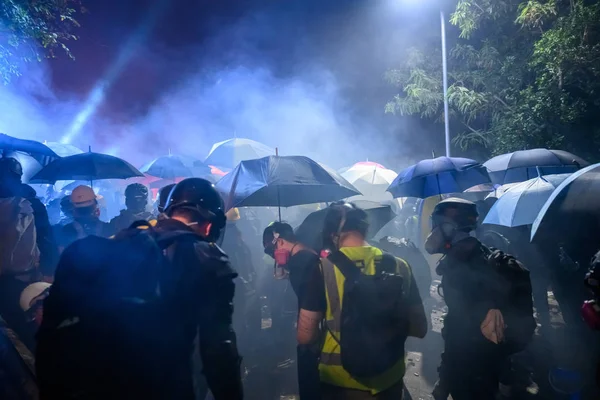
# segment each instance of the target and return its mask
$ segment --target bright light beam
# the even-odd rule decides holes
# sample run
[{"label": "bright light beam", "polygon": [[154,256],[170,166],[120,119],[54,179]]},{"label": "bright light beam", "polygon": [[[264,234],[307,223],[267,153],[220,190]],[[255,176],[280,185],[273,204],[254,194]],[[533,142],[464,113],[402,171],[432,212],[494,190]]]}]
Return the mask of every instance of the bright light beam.
[{"label": "bright light beam", "polygon": [[59,141],[64,144],[70,144],[74,138],[78,136],[89,120],[95,113],[98,107],[105,99],[106,92],[123,71],[133,56],[140,45],[146,40],[149,33],[155,26],[159,16],[161,16],[169,4],[169,0],[158,0],[154,4],[136,30],[120,50],[117,58],[108,70],[103,78],[99,81],[91,92],[83,107],[75,117],[67,131]]}]

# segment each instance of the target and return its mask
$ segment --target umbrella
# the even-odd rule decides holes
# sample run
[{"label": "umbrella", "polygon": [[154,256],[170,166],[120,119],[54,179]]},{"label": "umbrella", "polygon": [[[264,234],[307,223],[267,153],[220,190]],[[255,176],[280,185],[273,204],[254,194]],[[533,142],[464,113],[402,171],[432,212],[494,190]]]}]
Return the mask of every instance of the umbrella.
[{"label": "umbrella", "polygon": [[211,168],[203,162],[192,157],[175,155],[169,155],[160,157],[148,163],[141,168],[140,171],[148,175],[164,179],[172,179],[176,178],[209,175],[211,174]]},{"label": "umbrella", "polygon": [[70,155],[80,154],[84,152],[78,148],[72,145],[55,142],[44,142],[44,144],[61,157],[72,156]]},{"label": "umbrella", "polygon": [[392,183],[387,190],[392,194],[394,198],[401,197],[411,197],[424,198],[449,193],[459,193],[476,185],[484,183],[489,183],[489,178],[487,172],[483,166],[476,161],[464,158],[438,157],[439,158],[423,160],[416,164],[403,170]]},{"label": "umbrella", "polygon": [[91,152],[88,152],[58,159],[52,162],[35,175],[31,180],[34,183],[54,183],[59,180],[80,180],[89,181],[105,179],[125,179],[144,175],[125,160],[109,155]]},{"label": "umbrella", "polygon": [[555,175],[548,175],[536,178],[514,185],[500,196],[498,201],[494,204],[483,221],[483,224],[489,224],[500,225],[508,227],[513,227],[533,224],[533,223],[539,212],[552,193],[570,174],[559,174]]},{"label": "umbrella", "polygon": [[543,236],[542,232],[558,235],[569,236],[573,239],[577,236],[596,243],[593,245],[597,248],[597,233],[600,226],[600,209],[598,205],[598,198],[600,194],[600,164],[594,164],[575,172],[565,179],[552,193],[543,206],[533,224],[531,235],[532,241],[539,236]]},{"label": "umbrella", "polygon": [[343,184],[316,162],[304,156],[269,156],[259,159],[243,161],[230,173],[217,182],[216,188],[227,197],[226,209],[237,207],[267,206],[280,207],[287,207],[297,205],[335,201],[361,193],[348,183]]},{"label": "umbrella", "polygon": [[364,195],[349,200],[356,201],[360,199],[379,202],[388,201],[394,201],[391,193],[387,192],[387,189],[397,176],[397,173],[388,169],[381,165],[373,162],[358,162],[340,174],[345,178]]},{"label": "umbrella", "polygon": [[569,173],[574,172],[581,168],[589,165],[589,163],[577,156],[565,151],[559,150],[550,150],[542,148],[537,149],[523,150],[505,154],[494,157],[483,164],[487,168],[490,178],[493,183],[502,184],[518,182],[522,182],[539,176],[538,171],[543,175]]},{"label": "umbrella", "polygon": [[266,156],[275,155],[276,151],[272,148],[261,143],[248,139],[243,139],[233,138],[214,144],[211,150],[205,160],[205,163],[216,166],[233,168],[242,161],[261,158]]},{"label": "umbrella", "polygon": [[[327,208],[309,214],[301,224],[297,227],[295,231],[298,241],[310,247],[315,250],[320,250],[322,247],[322,233],[325,217],[329,209]],[[376,202],[366,201],[354,201],[354,204],[363,209],[367,213],[369,224],[368,236],[367,239],[373,238],[380,230],[396,216],[392,209],[389,205],[382,205]]]},{"label": "umbrella", "polygon": [[48,147],[41,143],[36,141],[15,138],[2,133],[0,133],[0,150],[5,154],[12,152],[17,152],[24,153],[32,157],[43,166],[45,166],[52,161],[60,157]]}]

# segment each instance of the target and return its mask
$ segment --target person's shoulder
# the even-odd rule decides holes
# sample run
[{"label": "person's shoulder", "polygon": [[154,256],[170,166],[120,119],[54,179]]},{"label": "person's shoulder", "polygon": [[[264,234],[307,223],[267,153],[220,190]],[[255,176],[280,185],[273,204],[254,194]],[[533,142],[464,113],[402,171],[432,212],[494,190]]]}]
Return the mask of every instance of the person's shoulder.
[{"label": "person's shoulder", "polygon": [[225,277],[229,276],[233,278],[238,275],[230,264],[229,258],[225,252],[216,244],[200,240],[195,240],[193,243],[195,254],[198,260],[202,265],[205,271],[209,273],[214,274],[218,277]]}]

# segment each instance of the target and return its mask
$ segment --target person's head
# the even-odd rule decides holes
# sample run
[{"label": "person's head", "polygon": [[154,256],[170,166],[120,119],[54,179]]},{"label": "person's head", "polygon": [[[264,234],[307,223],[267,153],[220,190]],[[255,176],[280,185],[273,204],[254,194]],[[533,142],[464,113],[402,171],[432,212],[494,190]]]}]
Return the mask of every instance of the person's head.
[{"label": "person's head", "polygon": [[21,307],[27,316],[27,320],[35,322],[37,326],[40,326],[43,318],[43,305],[44,299],[48,296],[51,284],[44,282],[36,282],[26,287],[21,293],[19,301]]},{"label": "person's head", "polygon": [[454,244],[470,236],[470,232],[476,229],[479,215],[476,204],[470,201],[458,198],[449,198],[438,203],[435,207],[431,217],[432,229],[425,243],[425,248],[427,252],[431,254],[446,253],[452,248]]},{"label": "person's head", "polygon": [[125,202],[127,209],[135,213],[145,211],[148,203],[148,189],[145,185],[138,183],[134,183],[127,186],[125,190]]},{"label": "person's head", "polygon": [[241,216],[238,208],[233,208],[229,210],[226,213],[227,222],[232,223],[233,223],[240,220],[241,218]]},{"label": "person's head", "polygon": [[91,187],[83,185],[80,185],[73,190],[70,197],[70,200],[73,207],[73,217],[77,220],[81,220],[98,219],[100,214],[100,210],[98,206],[97,196]]},{"label": "person's head", "polygon": [[168,197],[165,207],[165,213],[171,218],[179,220],[189,226],[198,234],[204,237],[209,241],[217,241],[220,237],[226,222],[223,200],[212,183],[204,179],[198,178],[187,178],[176,185],[172,190]]},{"label": "person's head", "polygon": [[263,233],[263,245],[265,254],[266,254],[275,259],[278,265],[286,265],[290,257],[292,249],[298,243],[292,227],[288,223],[282,222],[273,222],[266,227]]},{"label": "person's head", "polygon": [[330,205],[325,216],[323,231],[323,244],[325,249],[338,250],[342,247],[347,247],[362,246],[366,238],[369,226],[367,213],[352,203],[348,203],[341,201]]},{"label": "person's head", "polygon": [[176,185],[177,184],[170,184],[161,188],[158,193],[158,204],[157,208],[159,213],[164,213],[165,207],[165,205],[170,194],[172,190]]},{"label": "person's head", "polygon": [[63,215],[68,218],[73,218],[73,209],[74,209],[73,205],[71,201],[71,197],[69,196],[65,196],[61,198],[60,203],[60,209]]},{"label": "person's head", "polygon": [[21,184],[21,181],[23,173],[23,169],[21,163],[17,159],[10,157],[2,157],[0,160],[0,184],[9,188],[13,188]]}]

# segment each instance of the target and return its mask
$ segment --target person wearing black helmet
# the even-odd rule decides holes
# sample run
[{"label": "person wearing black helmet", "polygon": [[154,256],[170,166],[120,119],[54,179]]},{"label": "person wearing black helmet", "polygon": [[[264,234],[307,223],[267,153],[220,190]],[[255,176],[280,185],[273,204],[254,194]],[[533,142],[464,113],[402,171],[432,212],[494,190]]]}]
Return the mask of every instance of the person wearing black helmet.
[{"label": "person wearing black helmet", "polygon": [[36,240],[40,252],[39,263],[39,271],[45,276],[52,277],[58,261],[58,248],[45,206],[36,196],[35,190],[29,185],[22,183],[23,168],[21,164],[17,159],[9,157],[2,157],[0,160],[0,199],[13,198],[23,198],[29,201],[33,210],[34,219],[36,231]]},{"label": "person wearing black helmet", "polygon": [[152,212],[147,211],[148,199],[149,194],[148,189],[145,185],[138,183],[135,183],[128,185],[125,191],[125,199],[126,209],[121,211],[119,215],[113,218],[110,222],[111,228],[113,232],[118,232],[129,227],[132,224],[137,221],[147,221],[152,218]]},{"label": "person wearing black helmet", "polygon": [[[189,347],[190,352],[197,335],[203,367],[202,371],[215,400],[243,399],[243,393],[240,368],[241,362],[236,343],[236,335],[232,328],[233,302],[235,287],[234,280],[238,274],[232,269],[226,254],[215,244],[221,236],[226,220],[222,198],[209,181],[198,178],[188,178],[177,184],[171,191],[167,199],[164,211],[169,218],[158,221],[155,230],[190,230],[197,234],[197,239],[187,243],[178,243],[174,249],[166,250],[173,258],[176,269],[172,272],[177,275],[169,279],[175,285],[170,289],[185,303],[194,305],[195,315],[189,326]],[[199,377],[191,372],[189,362],[179,374],[195,378],[197,390],[200,384]],[[188,313],[192,312],[188,306],[182,314],[182,318],[188,318]],[[189,359],[189,352],[186,357],[182,357],[182,362]]]},{"label": "person wearing black helmet", "polygon": [[522,350],[531,337],[535,328],[529,273],[517,260],[499,251],[488,248],[470,234],[477,228],[479,215],[475,203],[460,198],[448,198],[437,204],[431,216],[432,230],[425,242],[425,250],[431,254],[444,254],[437,267],[437,274],[442,276],[441,292],[448,308],[442,332],[445,344],[442,362],[438,370],[439,380],[434,387],[433,396],[436,400],[445,399],[450,395],[456,400],[491,400],[496,398],[500,383],[500,376],[512,353]]},{"label": "person wearing black helmet", "polygon": [[159,190],[156,202],[157,216],[158,219],[162,219],[166,217],[164,213],[165,207],[168,197],[172,190],[177,184],[170,184],[163,187]]}]

